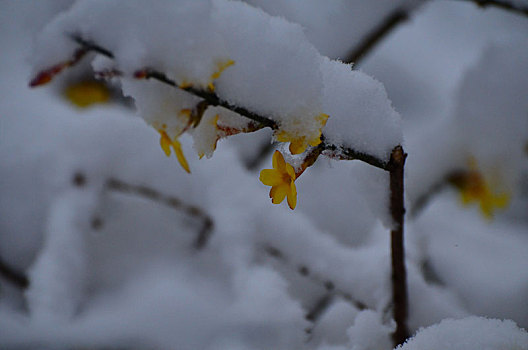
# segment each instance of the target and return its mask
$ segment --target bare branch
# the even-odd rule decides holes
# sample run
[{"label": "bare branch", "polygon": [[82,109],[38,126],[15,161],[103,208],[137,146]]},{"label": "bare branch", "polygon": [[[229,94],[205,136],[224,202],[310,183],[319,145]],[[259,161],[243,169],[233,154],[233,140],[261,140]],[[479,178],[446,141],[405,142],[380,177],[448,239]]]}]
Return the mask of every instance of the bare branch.
[{"label": "bare branch", "polygon": [[[169,78],[164,73],[148,68],[136,71],[136,77],[159,80],[159,82],[181,89],[206,101],[208,105],[215,106],[220,106],[239,114],[258,123],[263,127],[268,127],[274,130],[278,129],[279,125],[272,119],[249,110],[245,108],[233,105],[217,96],[214,92],[197,89],[191,86],[181,86]],[[325,137],[322,134],[321,139],[323,143],[325,151],[330,151],[334,157],[350,160],[359,160],[379,168],[389,171],[389,163],[372,155],[357,151],[352,148],[330,144],[324,142]],[[76,35],[71,35],[72,39],[80,45],[79,51],[84,53],[91,52],[95,52],[112,59],[114,56],[112,52],[105,48],[89,40],[80,37]],[[54,71],[53,75],[47,76],[45,83],[52,78],[61,71]],[[41,84],[36,84],[34,78],[29,86],[36,86]],[[74,64],[69,63],[64,67],[69,67]],[[75,64],[81,59],[75,59]],[[70,59],[68,62],[74,62]]]},{"label": "bare branch", "polygon": [[392,286],[393,316],[397,325],[393,336],[394,346],[404,343],[409,336],[409,332],[407,327],[408,305],[407,285],[406,278],[404,239],[403,233],[405,208],[404,207],[404,166],[406,155],[400,145],[393,150],[390,161],[390,205],[391,215],[395,226],[391,231],[391,236]]},{"label": "bare branch", "polygon": [[105,185],[106,189],[118,192],[137,195],[144,198],[163,204],[177,210],[185,213],[190,216],[200,219],[203,223],[202,229],[199,232],[194,244],[194,247],[199,250],[205,247],[212,232],[214,225],[212,218],[200,208],[196,206],[186,204],[176,197],[165,195],[152,188],[142,185],[132,185],[115,178],[110,178]]},{"label": "bare branch", "polygon": [[264,249],[265,253],[270,257],[281,263],[281,264],[294,270],[301,276],[324,288],[326,290],[326,294],[330,293],[335,296],[340,296],[356,308],[360,310],[367,309],[367,305],[360,301],[354,299],[350,293],[341,289],[331,280],[325,277],[311,271],[310,268],[305,265],[296,265],[291,263],[287,255],[286,255],[278,248],[268,244]]},{"label": "bare branch", "polygon": [[471,2],[482,8],[491,7],[502,9],[510,12],[519,14],[521,15],[528,16],[528,7],[524,6],[518,5],[513,2],[505,0],[455,0],[460,1]]},{"label": "bare branch", "polygon": [[343,62],[357,64],[362,59],[383,39],[397,26],[408,19],[408,15],[407,11],[401,8],[398,8],[387,16],[353,48],[348,53],[343,60]]},{"label": "bare branch", "polygon": [[460,169],[458,170],[454,170],[447,174],[441,179],[430,187],[415,200],[411,208],[409,214],[411,218],[417,217],[435,195],[443,190],[447,186],[454,183],[459,179],[467,176],[467,171]]},{"label": "bare branch", "polygon": [[27,276],[22,272],[17,271],[10,266],[0,258],[0,275],[8,281],[17,287],[21,289],[26,289],[29,285],[29,280]]}]

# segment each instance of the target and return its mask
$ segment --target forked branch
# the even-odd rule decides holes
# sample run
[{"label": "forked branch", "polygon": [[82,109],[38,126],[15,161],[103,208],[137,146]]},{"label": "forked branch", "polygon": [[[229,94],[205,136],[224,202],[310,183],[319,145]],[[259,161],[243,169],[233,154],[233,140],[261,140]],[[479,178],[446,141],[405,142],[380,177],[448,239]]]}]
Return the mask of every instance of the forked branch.
[{"label": "forked branch", "polygon": [[[395,227],[391,232],[392,250],[392,279],[394,318],[397,324],[397,329],[393,336],[395,345],[403,343],[408,336],[408,332],[406,324],[408,309],[403,240],[404,209],[403,198],[404,194],[403,183],[404,164],[406,155],[401,146],[397,146],[393,149],[389,162],[375,156],[358,151],[348,147],[328,143],[323,133],[321,137],[321,143],[314,149],[317,154],[324,153],[332,157],[345,160],[359,160],[386,171],[390,172],[390,208]],[[160,82],[185,91],[202,99],[207,105],[223,107],[251,120],[258,123],[263,127],[268,127],[275,131],[280,126],[272,119],[244,108],[233,105],[223,100],[213,92],[197,89],[191,86],[182,86],[169,78],[162,72],[149,68],[142,68],[136,72],[136,78],[154,79]],[[71,37],[79,46],[79,51],[84,53],[95,52],[112,59],[114,55],[108,50],[89,40],[75,35]],[[121,190],[132,190],[129,185],[114,181],[109,183],[110,188]],[[71,66],[72,59],[56,67],[62,67],[57,71],[43,71],[47,73],[56,74],[63,68]],[[161,195],[151,192],[138,191],[151,197],[158,197]],[[29,84],[33,86],[38,85],[38,81],[34,80]],[[199,239],[197,246],[203,245]],[[46,79],[51,77],[44,75]]]}]

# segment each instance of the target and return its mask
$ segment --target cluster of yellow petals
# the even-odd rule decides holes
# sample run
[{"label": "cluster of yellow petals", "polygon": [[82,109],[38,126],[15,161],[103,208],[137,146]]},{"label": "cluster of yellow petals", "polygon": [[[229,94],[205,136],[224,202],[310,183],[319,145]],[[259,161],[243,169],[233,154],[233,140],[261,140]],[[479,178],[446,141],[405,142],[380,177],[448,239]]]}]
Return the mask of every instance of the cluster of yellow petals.
[{"label": "cluster of yellow petals", "polygon": [[296,178],[295,170],[290,164],[286,163],[283,156],[278,150],[273,154],[272,163],[273,169],[265,169],[260,172],[260,181],[265,185],[272,186],[269,194],[273,204],[280,204],[287,196],[287,201],[289,206],[292,210],[296,207],[297,195],[296,187],[294,182]]},{"label": "cluster of yellow petals", "polygon": [[190,174],[190,169],[182,150],[181,145],[177,138],[171,139],[165,130],[161,129],[157,129],[160,134],[160,146],[168,158],[171,154],[171,145],[177,158],[179,163],[186,172]]},{"label": "cluster of yellow petals", "polygon": [[290,142],[289,150],[293,154],[301,154],[306,150],[309,145],[313,147],[318,146],[321,142],[321,138],[322,130],[326,123],[329,117],[327,114],[322,113],[316,117],[316,120],[319,124],[318,133],[310,138],[306,136],[293,136],[285,130],[280,130],[276,135],[277,141],[282,142]]},{"label": "cluster of yellow petals", "polygon": [[84,81],[70,85],[65,89],[64,93],[67,99],[75,105],[80,108],[85,108],[90,106],[94,104],[102,103],[106,103],[110,98],[110,91],[104,83],[97,81]]},{"label": "cluster of yellow petals", "polygon": [[464,179],[457,184],[460,194],[461,201],[465,205],[469,205],[473,203],[478,203],[482,213],[487,219],[491,219],[495,210],[505,208],[508,204],[511,196],[507,193],[498,193],[494,192],[490,183],[486,181],[476,167],[476,163],[474,161],[470,161],[470,170],[465,174]]}]

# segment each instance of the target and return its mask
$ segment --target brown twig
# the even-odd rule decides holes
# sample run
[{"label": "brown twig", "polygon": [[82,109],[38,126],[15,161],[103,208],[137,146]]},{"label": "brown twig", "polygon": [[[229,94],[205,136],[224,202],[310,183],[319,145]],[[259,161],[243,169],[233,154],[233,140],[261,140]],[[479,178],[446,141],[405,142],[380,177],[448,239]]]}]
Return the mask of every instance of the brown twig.
[{"label": "brown twig", "polygon": [[329,293],[319,298],[315,304],[305,316],[306,320],[313,322],[316,322],[325,311],[327,310],[334,298],[334,295],[331,293]]},{"label": "brown twig", "polygon": [[163,204],[177,210],[185,213],[190,216],[200,219],[204,223],[194,243],[194,247],[197,249],[201,249],[205,247],[212,232],[214,225],[212,218],[200,208],[196,206],[186,204],[176,197],[165,195],[149,187],[142,185],[132,185],[118,179],[110,178],[105,185],[106,189],[118,192],[137,195],[144,198]]},{"label": "brown twig", "polygon": [[29,285],[29,280],[27,276],[22,272],[17,271],[10,266],[0,258],[0,275],[8,281],[17,287],[21,289],[26,289]]},{"label": "brown twig", "polygon": [[446,175],[439,181],[435,183],[431,186],[415,200],[410,209],[409,216],[413,218],[417,217],[430,201],[433,196],[443,190],[447,186],[456,184],[462,178],[467,176],[467,171],[463,170],[454,170]]},{"label": "brown twig", "polygon": [[456,0],[459,1],[471,2],[482,8],[493,7],[526,16],[528,16],[528,7],[522,6],[517,5],[510,1],[486,0]]},{"label": "brown twig", "polygon": [[345,56],[342,62],[357,64],[363,58],[389,33],[398,25],[408,19],[408,15],[407,11],[401,8],[398,8],[387,16],[353,48]]},{"label": "brown twig", "polygon": [[408,305],[404,243],[404,216],[405,212],[404,203],[404,166],[406,155],[401,146],[397,146],[392,152],[390,160],[390,209],[394,227],[391,231],[391,253],[392,271],[391,275],[392,285],[393,316],[397,326],[393,336],[394,346],[401,344],[409,337],[409,332],[407,327]]},{"label": "brown twig", "polygon": [[266,142],[260,145],[259,146],[259,151],[258,151],[256,156],[248,161],[247,160],[246,166],[248,170],[254,170],[258,168],[260,164],[263,160],[267,156],[274,150],[275,146],[275,144],[270,142]]},{"label": "brown twig", "polygon": [[361,311],[367,309],[367,305],[364,303],[353,298],[349,292],[343,290],[337,286],[335,282],[325,277],[312,272],[306,265],[300,265],[298,266],[291,263],[288,258],[279,248],[269,245],[264,248],[265,253],[270,257],[278,261],[284,266],[294,270],[301,276],[324,288],[325,290],[325,295],[331,294],[334,296],[339,296]]}]

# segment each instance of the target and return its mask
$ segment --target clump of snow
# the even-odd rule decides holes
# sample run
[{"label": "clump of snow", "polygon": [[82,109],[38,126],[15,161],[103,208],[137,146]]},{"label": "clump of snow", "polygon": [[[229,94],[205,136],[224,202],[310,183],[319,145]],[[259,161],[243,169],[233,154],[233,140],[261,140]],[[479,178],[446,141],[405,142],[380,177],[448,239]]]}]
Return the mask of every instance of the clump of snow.
[{"label": "clump of snow", "polygon": [[72,188],[56,198],[50,209],[45,237],[44,246],[30,270],[29,277],[31,281],[30,287],[27,292],[27,299],[33,318],[38,322],[49,322],[50,317],[60,320],[67,320],[76,314],[81,300],[83,299],[86,285],[86,265],[87,255],[85,251],[83,235],[89,229],[90,213],[94,212],[97,202],[97,191]]},{"label": "clump of snow", "polygon": [[366,310],[359,313],[354,322],[354,324],[348,331],[351,347],[352,350],[388,350],[392,348],[392,344],[391,335],[395,328],[395,324],[393,323],[387,325],[382,322],[382,314],[370,310]]},{"label": "clump of snow", "polygon": [[[144,68],[152,68],[161,72],[181,86],[190,86],[204,90],[214,90],[221,99],[276,121],[287,141],[303,139],[313,142],[320,136],[322,116],[329,115],[328,126],[323,130],[327,140],[387,160],[391,149],[402,142],[398,115],[391,106],[382,85],[363,73],[350,71],[350,66],[323,57],[306,38],[301,26],[270,15],[261,10],[241,2],[226,0],[182,1],[161,1],[146,7],[142,2],[134,1],[114,2],[110,5],[100,1],[80,1],[50,24],[40,36],[34,53],[33,66],[38,71],[68,59],[73,53],[75,45],[69,36],[73,34],[94,42],[111,51],[115,58],[115,68],[129,76]],[[123,93],[134,97],[140,115],[157,129],[165,125],[169,136],[176,137],[188,126],[189,116],[180,116],[182,110],[192,110],[198,100],[167,86],[156,87],[160,82],[131,82],[123,79]],[[211,155],[214,132],[196,133],[195,140],[199,153]],[[58,59],[58,51],[64,56]],[[209,140],[196,140],[201,137]]]},{"label": "clump of snow", "polygon": [[522,306],[528,293],[528,271],[523,267],[528,266],[528,258],[525,247],[528,243],[525,226],[521,224],[505,223],[497,220],[490,223],[480,219],[477,210],[460,210],[450,192],[445,195],[437,198],[415,223],[415,230],[428,240],[425,249],[430,266],[440,283],[447,285],[468,311],[478,315],[512,319],[525,328],[528,324],[528,314],[526,308]]},{"label": "clump of snow", "polygon": [[130,96],[134,97],[135,104],[139,114],[144,118],[147,123],[157,130],[164,130],[173,138],[179,136],[189,124],[189,115],[185,113],[185,110],[191,111],[199,100],[199,99],[171,86],[165,85],[155,81],[139,81],[131,79],[122,79],[123,92],[126,96]]},{"label": "clump of snow", "polygon": [[488,319],[481,317],[469,317],[460,320],[448,319],[444,320],[438,324],[419,330],[416,335],[405,343],[397,348],[403,350],[419,350],[423,349],[436,350],[524,350],[528,349],[528,334],[525,330],[518,327],[513,321],[509,320]]},{"label": "clump of snow", "polygon": [[402,136],[399,114],[393,109],[382,84],[362,72],[352,71],[350,66],[342,63],[324,58],[321,65],[321,69],[323,73],[324,89],[323,110],[330,115],[324,131],[328,142],[350,147],[361,152],[369,153],[387,161],[393,148],[402,142]]},{"label": "clump of snow", "polygon": [[268,16],[265,12],[238,1],[215,0],[213,4],[212,20],[224,38],[228,51],[235,62],[234,66],[226,70],[218,80],[217,89],[219,95],[236,105],[241,105],[280,122],[285,130],[302,135],[302,130],[310,130],[314,126],[303,126],[304,123],[312,123],[311,119],[321,113],[321,100],[322,76],[318,68],[320,57],[317,51],[307,40],[300,26],[289,22],[281,18]]},{"label": "clump of snow", "polygon": [[353,174],[362,185],[358,190],[358,193],[361,197],[374,216],[380,220],[385,227],[390,228],[394,227],[394,221],[391,214],[390,209],[389,173],[383,170],[362,164],[358,164],[354,169],[355,170]]},{"label": "clump of snow", "polygon": [[319,344],[320,343],[336,345],[337,344],[346,344],[348,341],[347,331],[354,323],[360,313],[358,309],[346,301],[341,299],[338,299],[331,304],[321,317],[313,331],[313,337],[312,342]]},{"label": "clump of snow", "polygon": [[322,2],[318,0],[306,0],[302,1],[290,0],[244,0],[252,5],[260,7],[272,15],[284,17],[293,22],[301,24],[305,29],[306,34],[309,39],[322,54],[334,58],[345,59],[347,54],[360,43],[363,39],[380,25],[394,10],[409,11],[424,0],[380,0],[373,2],[367,2],[360,0],[331,0]]}]

